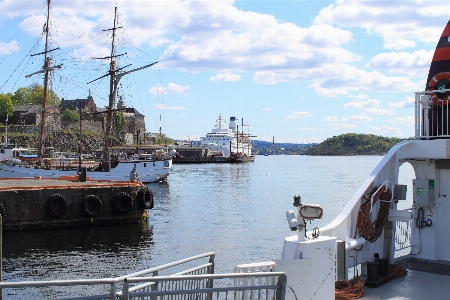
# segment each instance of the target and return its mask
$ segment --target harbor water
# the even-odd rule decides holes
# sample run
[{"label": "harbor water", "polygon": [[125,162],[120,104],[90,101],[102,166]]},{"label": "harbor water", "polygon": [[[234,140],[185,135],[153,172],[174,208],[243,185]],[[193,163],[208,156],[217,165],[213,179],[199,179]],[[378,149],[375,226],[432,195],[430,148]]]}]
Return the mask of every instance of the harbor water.
[{"label": "harbor water", "polygon": [[[148,184],[154,193],[155,207],[151,211],[148,223],[118,226],[19,232],[4,232],[3,237],[3,281],[46,280],[113,277],[156,266],[187,257],[211,251],[216,253],[216,273],[229,273],[238,264],[280,259],[284,237],[291,235],[285,216],[286,211],[293,208],[293,195],[301,195],[303,203],[320,204],[324,209],[323,218],[306,225],[308,230],[325,225],[337,216],[356,190],[381,160],[381,156],[318,157],[306,156],[257,156],[255,163],[237,164],[174,165],[167,183]],[[410,193],[413,174],[411,166],[402,166],[400,183],[407,184]],[[22,297],[36,299],[36,295],[23,292]],[[409,206],[412,200],[407,200],[402,205]]]}]

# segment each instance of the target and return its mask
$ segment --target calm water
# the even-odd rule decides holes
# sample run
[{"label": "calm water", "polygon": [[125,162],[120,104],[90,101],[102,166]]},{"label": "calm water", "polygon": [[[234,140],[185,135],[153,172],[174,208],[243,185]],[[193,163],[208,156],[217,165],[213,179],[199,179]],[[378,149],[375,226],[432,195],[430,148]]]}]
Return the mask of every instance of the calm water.
[{"label": "calm water", "polygon": [[[167,184],[149,184],[155,196],[155,208],[151,210],[149,223],[112,227],[29,232],[3,233],[3,281],[70,279],[117,276],[210,251],[216,252],[216,273],[232,272],[236,264],[270,260],[280,258],[284,236],[291,235],[285,217],[285,211],[292,209],[293,195],[301,195],[303,203],[320,204],[324,209],[323,219],[307,225],[308,230],[325,225],[337,215],[356,190],[382,158],[381,156],[333,157],[288,156],[258,156],[255,163],[237,165],[233,164],[175,165]],[[408,169],[401,174],[411,178],[413,172]]]}]

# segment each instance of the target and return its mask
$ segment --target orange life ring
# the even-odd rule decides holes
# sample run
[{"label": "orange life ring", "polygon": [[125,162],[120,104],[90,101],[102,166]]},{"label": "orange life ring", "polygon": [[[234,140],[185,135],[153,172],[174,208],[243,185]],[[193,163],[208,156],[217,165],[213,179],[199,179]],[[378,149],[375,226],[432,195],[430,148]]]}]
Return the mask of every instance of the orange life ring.
[{"label": "orange life ring", "polygon": [[[436,87],[438,87],[438,82],[442,80],[448,80],[447,85],[450,81],[450,72],[441,72],[437,74],[430,80],[429,86],[428,84],[428,90],[436,90]],[[447,94],[449,93],[445,93],[445,98],[441,99],[437,93],[433,92],[434,93],[430,93],[431,100],[436,104],[441,105],[446,105],[450,104],[450,95]]]}]

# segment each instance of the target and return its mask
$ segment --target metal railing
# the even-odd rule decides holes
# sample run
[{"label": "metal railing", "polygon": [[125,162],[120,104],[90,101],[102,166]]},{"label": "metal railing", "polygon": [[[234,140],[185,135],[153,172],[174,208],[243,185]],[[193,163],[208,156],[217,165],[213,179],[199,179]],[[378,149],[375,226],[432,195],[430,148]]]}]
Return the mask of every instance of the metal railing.
[{"label": "metal railing", "polygon": [[450,89],[439,90],[419,92],[415,93],[415,139],[434,138],[450,138],[450,114],[449,110],[450,104],[448,98],[442,99],[442,100],[435,96],[433,97],[433,101],[429,94],[449,93]]},{"label": "metal railing", "polygon": [[[0,282],[0,292],[16,295],[18,289],[23,290],[39,289],[27,292],[34,299],[49,299],[53,298],[62,299],[94,299],[98,300],[117,299],[121,298],[124,283],[127,278],[138,278],[141,276],[158,276],[164,270],[171,275],[189,275],[210,274],[214,274],[214,266],[215,253],[211,252],[199,255],[180,260],[152,268],[114,278],[92,279],[60,280],[42,281]],[[139,289],[144,290],[153,285],[150,282],[142,285]],[[198,265],[193,264],[200,260],[204,260],[208,262]],[[58,287],[65,287],[64,289]]]},{"label": "metal railing", "polygon": [[394,230],[395,230],[395,258],[406,255],[408,252],[407,250],[411,248],[411,221],[405,222],[400,221],[396,221]]},{"label": "metal railing", "polygon": [[[221,300],[234,299],[285,300],[287,276],[282,272],[258,272],[256,273],[236,273],[224,274],[190,275],[166,276],[140,278],[126,278],[124,284],[123,292],[120,299],[123,300],[135,299],[150,300]],[[144,282],[153,285],[154,288],[150,291],[137,290],[130,285]],[[253,283],[252,285],[244,284],[240,285],[235,283],[241,281],[248,281]],[[274,278],[275,280],[266,281],[267,278]]]}]

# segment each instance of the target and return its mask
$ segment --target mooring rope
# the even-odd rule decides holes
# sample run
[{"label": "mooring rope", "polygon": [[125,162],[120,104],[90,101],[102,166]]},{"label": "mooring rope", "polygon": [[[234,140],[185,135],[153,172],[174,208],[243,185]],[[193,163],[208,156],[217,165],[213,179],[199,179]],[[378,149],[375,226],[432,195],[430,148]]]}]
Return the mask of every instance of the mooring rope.
[{"label": "mooring rope", "polygon": [[344,299],[346,300],[357,299],[363,296],[364,289],[365,285],[365,282],[362,278],[358,277],[354,277],[356,278],[349,280],[351,281],[340,280],[335,282],[335,299]]},{"label": "mooring rope", "polygon": [[[356,238],[357,234],[364,238],[371,243],[375,242],[380,236],[387,222],[388,218],[391,196],[392,198],[392,191],[388,188],[381,188],[377,193],[377,191],[380,186],[377,186],[372,189],[370,193],[365,195],[366,202],[362,204],[358,212],[357,221],[356,225],[354,238]],[[376,219],[372,222],[370,219],[370,212],[372,208],[378,200],[385,200],[380,202],[380,207]],[[373,195],[373,203],[370,202]]]}]

